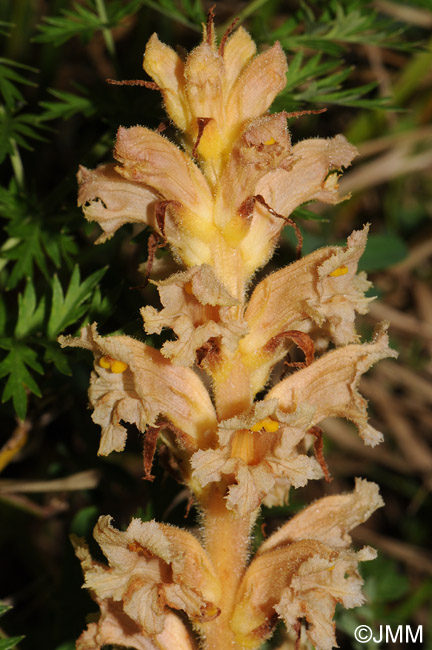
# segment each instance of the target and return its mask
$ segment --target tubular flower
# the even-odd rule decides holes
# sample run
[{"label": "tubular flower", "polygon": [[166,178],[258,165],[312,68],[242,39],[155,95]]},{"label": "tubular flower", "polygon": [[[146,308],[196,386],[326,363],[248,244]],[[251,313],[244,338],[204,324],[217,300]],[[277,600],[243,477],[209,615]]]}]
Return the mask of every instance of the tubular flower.
[{"label": "tubular flower", "polygon": [[98,621],[90,623],[87,628],[81,635],[76,643],[76,650],[101,650],[108,645],[120,646],[140,650],[169,650],[174,647],[179,650],[194,650],[193,639],[177,615],[170,612],[166,614],[163,629],[161,633],[154,635],[153,640],[143,632],[141,627],[123,612],[122,604],[111,599],[104,600],[96,599],[100,608],[100,616]]},{"label": "tubular flower", "polygon": [[[77,542],[77,554],[82,563],[86,586],[100,607],[102,615],[79,637],[77,650],[98,650],[105,644],[160,650],[240,650],[256,648],[270,635],[279,616],[296,632],[305,618],[308,638],[318,650],[329,650],[336,644],[333,619],[336,602],[350,608],[363,602],[357,562],[374,558],[373,549],[351,550],[349,531],[383,505],[375,485],[358,479],[354,493],[327,497],[312,504],[267,539],[250,562],[250,533],[262,503],[269,507],[287,502],[290,490],[327,475],[318,423],[330,416],[352,420],[366,444],[377,445],[383,436],[367,423],[367,404],[358,391],[359,378],[379,359],[397,356],[389,347],[385,323],[378,328],[371,342],[361,343],[355,325],[356,314],[367,313],[369,282],[357,266],[366,244],[369,225],[349,236],[345,247],[327,246],[300,259],[302,235],[290,216],[298,205],[314,200],[330,204],[339,202],[338,177],[357,153],[343,136],[292,143],[287,127],[288,113],[269,114],[268,108],[285,83],[287,64],[279,43],[259,54],[246,30],[232,26],[217,45],[211,11],[200,45],[183,59],[153,34],[145,51],[144,68],[154,81],[142,83],[160,91],[170,120],[182,133],[181,148],[159,133],[141,126],[119,129],[114,149],[115,163],[79,172],[79,202],[87,218],[101,225],[100,244],[126,223],[152,228],[148,278],[156,245],[168,245],[178,271],[156,283],[162,308],[142,307],[141,313],[146,334],[160,334],[165,327],[174,333],[159,350],[127,336],[99,336],[95,325],[83,327],[79,337],[60,336],[60,344],[89,349],[95,358],[89,394],[93,420],[103,428],[99,454],[124,450],[129,423],[144,434],[144,472],[148,480],[159,435],[171,453],[171,465],[201,513],[202,544],[190,533],[167,525],[134,520],[124,533],[112,527],[109,516],[101,517],[94,532],[109,565],[93,561],[84,542]],[[296,229],[298,260],[260,280],[246,297],[254,274],[272,255],[284,225]],[[297,370],[281,374],[282,361],[295,345],[304,353],[304,361],[286,362]],[[315,458],[306,452],[311,434],[316,435]]]},{"label": "tubular flower", "polygon": [[362,580],[357,570],[358,561],[373,560],[377,553],[368,546],[357,553],[346,549],[350,542],[348,531],[366,520],[383,503],[376,485],[363,480],[356,480],[356,490],[350,494],[320,499],[296,516],[275,533],[264,543],[242,579],[231,624],[242,647],[257,648],[270,635],[278,616],[284,620],[288,627],[294,626],[298,620],[305,618],[308,624],[307,635],[318,650],[329,650],[336,645],[335,625],[332,621],[336,604],[340,603],[347,609],[363,604],[364,599],[361,593]]},{"label": "tubular flower", "polygon": [[291,412],[300,404],[306,403],[316,408],[311,425],[314,426],[327,417],[342,417],[352,421],[358,427],[360,435],[366,444],[374,446],[382,441],[382,434],[367,423],[367,404],[356,389],[361,376],[376,362],[387,357],[396,357],[397,353],[388,347],[387,324],[383,323],[377,329],[371,343],[348,345],[326,354],[307,368],[302,369],[281,382],[269,391],[268,399],[275,398],[279,400],[279,408],[284,411]]},{"label": "tubular flower", "polygon": [[125,445],[127,432],[121,421],[135,424],[142,433],[148,425],[155,425],[159,415],[166,417],[176,427],[177,441],[183,448],[194,450],[204,444],[216,427],[216,416],[208,393],[197,375],[189,369],[171,366],[158,350],[126,336],[100,337],[94,324],[83,329],[79,338],[60,337],[61,346],[83,347],[93,352],[95,360],[89,392],[90,402],[94,409],[93,420],[103,428],[99,453],[106,456],[113,451],[122,451]]},{"label": "tubular flower", "polygon": [[349,237],[345,248],[333,246],[320,249],[298,261],[268,276],[257,285],[246,307],[244,318],[249,330],[239,343],[239,361],[249,374],[254,393],[263,388],[273,365],[286,355],[288,343],[293,343],[285,334],[294,330],[312,334],[317,326],[321,340],[327,336],[337,345],[343,345],[359,340],[354,324],[356,313],[366,314],[370,298],[365,298],[364,293],[370,286],[364,273],[357,274],[357,266],[366,244],[368,225],[361,231],[354,231]]},{"label": "tubular flower", "polygon": [[110,525],[111,516],[100,517],[93,534],[110,564],[106,566],[92,560],[86,545],[80,540],[75,541],[77,554],[82,563],[85,579],[85,587],[90,589],[96,601],[105,602],[105,610],[121,626],[121,620],[114,615],[112,604],[122,602],[122,611],[117,611],[119,616],[125,615],[141,630],[145,637],[154,638],[166,632],[166,617],[171,609],[185,611],[192,619],[201,621],[218,616],[218,610],[212,602],[220,598],[220,585],[209,559],[197,540],[188,532],[166,525],[134,519],[125,532],[118,531]]},{"label": "tubular flower", "polygon": [[144,59],[144,69],[152,76],[162,93],[169,116],[184,133],[186,151],[181,150],[160,134],[139,126],[119,130],[113,154],[119,165],[81,171],[79,201],[90,220],[99,222],[106,233],[98,240],[103,241],[125,222],[148,224],[167,240],[176,256],[188,267],[209,264],[235,298],[243,300],[245,287],[250,276],[268,260],[277,242],[277,238],[289,214],[301,203],[315,199],[330,203],[338,202],[336,175],[327,175],[349,165],[356,151],[341,135],[329,140],[310,140],[292,146],[286,126],[287,115],[283,113],[273,116],[264,115],[277,93],[284,87],[287,68],[285,57],[279,44],[256,56],[254,42],[241,27],[217,47],[213,27],[210,23],[206,27],[203,42],[182,62],[178,55],[154,35],[149,41]]},{"label": "tubular flower", "polygon": [[216,449],[199,450],[190,458],[193,471],[192,477],[203,487],[213,482],[222,482],[229,485],[226,501],[227,508],[234,511],[237,516],[245,516],[259,507],[263,503],[276,485],[283,496],[280,504],[283,503],[291,486],[298,487],[304,486],[309,479],[321,478],[322,472],[316,460],[296,451],[296,446],[303,437],[311,419],[311,409],[304,409],[302,413],[297,412],[294,416],[278,411],[276,399],[256,403],[249,413],[222,422],[218,433],[220,446]]},{"label": "tubular flower", "polygon": [[152,307],[146,307],[141,310],[145,328],[148,334],[160,333],[163,327],[171,327],[177,336],[177,340],[167,342],[161,347],[162,354],[178,364],[192,366],[195,362],[197,350],[201,348],[212,338],[232,351],[236,350],[239,339],[247,331],[240,314],[236,320],[230,313],[238,302],[216,277],[211,267],[205,264],[171,276],[166,280],[157,283],[159,294],[164,308],[159,312]]}]

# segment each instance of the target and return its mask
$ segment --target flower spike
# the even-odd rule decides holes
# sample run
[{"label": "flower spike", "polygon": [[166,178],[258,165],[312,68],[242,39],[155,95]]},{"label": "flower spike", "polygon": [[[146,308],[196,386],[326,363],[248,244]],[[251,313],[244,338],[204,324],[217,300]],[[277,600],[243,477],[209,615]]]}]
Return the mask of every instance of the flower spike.
[{"label": "flower spike", "polygon": [[[79,202],[88,220],[98,222],[103,232],[97,243],[107,240],[124,224],[150,228],[145,281],[156,285],[161,304],[140,309],[146,334],[160,335],[166,327],[171,331],[159,350],[125,335],[100,337],[95,325],[83,327],[79,337],[60,336],[60,344],[89,349],[95,356],[89,394],[94,421],[102,426],[100,455],[124,449],[128,422],[144,434],[144,478],[149,480],[159,440],[165,443],[159,449],[199,510],[201,542],[185,529],[134,519],[124,532],[113,527],[109,516],[101,517],[93,533],[107,560],[105,564],[93,560],[84,542],[76,540],[76,551],[84,570],[85,584],[101,609],[100,619],[90,624],[77,641],[77,650],[99,650],[106,644],[145,650],[241,650],[258,648],[272,633],[278,618],[299,635],[304,620],[308,639],[318,650],[331,650],[336,644],[333,616],[337,602],[349,609],[364,602],[357,563],[375,558],[374,549],[351,550],[350,531],[383,504],[376,485],[357,478],[354,492],[319,499],[283,525],[250,557],[250,534],[260,508],[287,504],[291,490],[330,475],[323,455],[321,421],[330,416],[352,420],[366,444],[377,445],[383,436],[368,423],[367,404],[357,389],[361,377],[377,360],[398,355],[389,348],[385,324],[378,327],[371,342],[361,343],[355,324],[356,315],[367,313],[369,282],[357,266],[366,246],[369,225],[349,235],[346,246],[327,246],[301,258],[302,234],[291,213],[309,200],[333,205],[344,199],[338,192],[338,177],[358,153],[342,135],[292,143],[286,120],[300,113],[268,113],[273,99],[286,85],[287,61],[279,43],[258,53],[250,34],[233,22],[218,45],[211,8],[200,44],[183,58],[153,35],[147,45],[142,66],[153,81],[130,82],[160,90],[169,120],[182,132],[178,145],[160,133],[141,126],[120,127],[113,152],[116,163],[79,171]],[[271,258],[285,225],[295,228],[298,260],[260,279],[248,295],[254,274]],[[156,250],[166,245],[170,256],[156,261]],[[291,358],[297,347],[302,356]]]}]

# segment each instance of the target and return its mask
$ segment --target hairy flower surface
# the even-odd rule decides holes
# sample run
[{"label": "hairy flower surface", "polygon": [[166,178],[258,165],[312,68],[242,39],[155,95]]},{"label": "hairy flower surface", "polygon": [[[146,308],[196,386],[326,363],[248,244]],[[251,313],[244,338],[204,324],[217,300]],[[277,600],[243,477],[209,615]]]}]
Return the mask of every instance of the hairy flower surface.
[{"label": "hairy flower surface", "polygon": [[336,645],[333,617],[336,604],[341,603],[347,609],[363,604],[364,599],[361,593],[362,580],[357,570],[357,562],[375,559],[377,553],[367,546],[357,553],[346,549],[349,544],[348,532],[354,527],[366,520],[372,512],[383,505],[376,485],[358,479],[355,491],[350,494],[320,499],[296,516],[266,541],[245,573],[239,588],[238,600],[231,623],[242,647],[257,648],[270,634],[279,615],[289,627],[295,625],[298,620],[305,618],[308,624],[307,634],[317,650],[329,650]]},{"label": "hairy flower surface", "polygon": [[[216,415],[208,393],[199,378],[192,370],[171,365],[158,350],[126,336],[100,337],[94,324],[83,329],[79,338],[59,337],[61,345],[87,348],[93,352],[95,359],[89,394],[90,402],[94,409],[93,420],[103,428],[99,454],[107,455],[113,451],[122,451],[126,442],[127,432],[121,421],[135,424],[140,431],[145,431],[147,425],[155,425],[159,415],[166,416],[176,429],[178,443],[185,448],[194,449],[203,445],[216,425]],[[119,364],[118,371],[113,363]]]},{"label": "hairy flower surface", "polygon": [[[127,530],[122,532],[112,527],[109,515],[100,518],[95,528],[94,535],[110,565],[106,566],[92,560],[86,545],[80,540],[75,541],[78,556],[82,563],[85,579],[85,587],[90,589],[96,601],[104,604],[106,613],[121,626],[121,619],[117,619],[109,602],[122,603],[122,611],[118,611],[119,617],[124,614],[140,628],[145,637],[155,638],[164,633],[168,608],[185,611],[194,620],[202,621],[217,616],[218,610],[214,603],[220,596],[221,587],[212,567],[211,562],[197,540],[190,533],[174,527],[154,522],[142,522],[137,519],[132,520]],[[109,623],[102,620],[105,631]]]},{"label": "hairy flower surface", "polygon": [[245,516],[260,506],[272,492],[277,484],[279,494],[283,485],[283,497],[279,506],[283,504],[291,486],[300,487],[306,484],[308,480],[321,478],[322,472],[316,460],[298,452],[296,446],[304,436],[311,418],[311,412],[307,408],[293,416],[279,411],[275,399],[256,403],[251,413],[222,422],[219,432],[220,448],[196,452],[191,459],[191,464],[194,470],[192,475],[203,488],[211,482],[220,482],[223,475],[228,486],[226,505],[239,516]]},{"label": "hairy flower surface", "polygon": [[[109,565],[94,562],[82,541],[77,544],[87,587],[102,610],[99,621],[90,624],[77,643],[78,650],[96,650],[109,643],[136,649],[240,650],[256,648],[271,635],[278,617],[297,632],[302,619],[307,623],[307,636],[318,650],[329,650],[336,645],[333,617],[337,602],[348,608],[363,603],[357,562],[374,558],[373,549],[351,550],[349,531],[383,505],[376,485],[358,479],[354,493],[323,498],[305,509],[266,540],[248,566],[250,533],[261,505],[286,504],[290,490],[329,474],[322,454],[321,421],[330,416],[352,420],[366,444],[377,445],[383,436],[368,424],[367,404],[358,391],[360,378],[377,360],[397,355],[389,347],[385,324],[378,327],[371,342],[361,343],[355,325],[356,314],[366,314],[370,299],[364,295],[370,284],[357,266],[365,248],[369,225],[349,235],[346,246],[327,246],[301,258],[302,234],[290,215],[299,206],[314,199],[332,205],[342,200],[338,193],[338,175],[356,156],[356,149],[341,135],[292,143],[285,112],[270,114],[267,109],[285,84],[287,64],[279,42],[259,54],[246,30],[232,26],[217,44],[211,10],[201,44],[183,58],[153,35],[145,48],[144,68],[154,81],[143,83],[160,90],[169,119],[182,132],[179,147],[159,132],[140,126],[118,129],[113,163],[79,171],[79,202],[87,219],[98,223],[103,231],[97,243],[105,241],[126,223],[154,229],[149,240],[148,280],[157,247],[167,244],[179,271],[156,282],[162,308],[147,306],[140,309],[146,334],[171,330],[160,351],[128,336],[99,336],[95,325],[84,327],[79,337],[60,337],[60,344],[86,348],[95,355],[89,395],[94,421],[102,427],[100,455],[124,449],[128,422],[144,434],[144,472],[148,480],[159,436],[165,443],[180,481],[188,487],[201,514],[202,544],[187,531],[162,524],[133,520],[125,533],[111,527],[110,517],[101,517],[94,532]],[[270,259],[285,225],[295,228],[298,260],[251,285],[254,274]],[[281,370],[283,360],[298,347],[305,361],[285,361],[292,374]],[[187,616],[200,640],[196,641],[184,623]],[[313,434],[315,456],[307,450]]]}]

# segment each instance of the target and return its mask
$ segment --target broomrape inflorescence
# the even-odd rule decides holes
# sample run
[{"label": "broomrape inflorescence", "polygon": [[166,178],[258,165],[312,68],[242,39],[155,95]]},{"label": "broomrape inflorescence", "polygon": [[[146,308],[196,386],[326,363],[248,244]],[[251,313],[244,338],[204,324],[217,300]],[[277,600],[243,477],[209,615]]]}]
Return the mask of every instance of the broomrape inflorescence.
[{"label": "broomrape inflorescence", "polygon": [[[322,453],[320,421],[332,415],[353,421],[366,445],[377,445],[383,436],[367,423],[367,405],[356,389],[360,376],[376,361],[396,354],[389,349],[385,326],[379,327],[370,343],[360,343],[354,324],[356,312],[366,313],[369,299],[363,295],[370,283],[356,268],[366,242],[368,226],[351,234],[345,247],[325,247],[262,279],[248,299],[247,292],[254,273],[270,259],[285,224],[295,228],[301,250],[301,234],[289,215],[298,205],[313,199],[332,204],[338,203],[338,171],[348,166],[357,152],[341,135],[291,144],[286,113],[268,114],[269,105],[284,86],[287,64],[279,43],[257,56],[254,42],[242,27],[228,32],[217,45],[211,14],[200,45],[183,60],[154,34],[147,45],[143,66],[162,95],[168,116],[182,134],[182,149],[157,132],[139,126],[119,129],[114,151],[115,163],[79,172],[79,201],[87,218],[103,227],[102,243],[126,222],[153,227],[152,246],[166,242],[183,270],[157,283],[163,309],[142,308],[144,328],[148,335],[169,327],[176,335],[159,350],[127,336],[99,336],[95,325],[84,327],[79,338],[61,337],[61,344],[89,348],[95,359],[89,392],[94,421],[102,427],[100,455],[123,450],[128,435],[124,423],[134,424],[144,435],[144,473],[149,480],[158,438],[165,442],[181,480],[190,489],[202,520],[201,538],[170,525],[133,519],[125,532],[113,528],[109,515],[101,517],[93,533],[109,564],[93,561],[83,540],[74,540],[85,577],[85,585],[101,609],[100,619],[90,624],[76,643],[79,650],[92,650],[110,644],[146,650],[256,648],[270,636],[279,617],[300,635],[300,623],[306,621],[308,638],[318,650],[330,650],[336,643],[333,619],[336,602],[348,608],[363,603],[358,562],[375,558],[375,551],[368,546],[357,552],[351,549],[349,532],[383,504],[376,485],[358,478],[353,493],[318,499],[267,539],[250,562],[249,535],[261,507],[285,504],[290,490],[329,474]],[[294,373],[272,385],[272,369],[297,345],[306,356]]]}]

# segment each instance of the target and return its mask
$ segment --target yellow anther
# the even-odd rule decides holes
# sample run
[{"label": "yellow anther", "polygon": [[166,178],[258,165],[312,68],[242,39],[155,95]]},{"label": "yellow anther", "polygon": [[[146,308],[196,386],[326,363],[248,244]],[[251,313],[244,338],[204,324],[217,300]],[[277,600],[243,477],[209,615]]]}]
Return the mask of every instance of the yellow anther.
[{"label": "yellow anther", "polygon": [[105,369],[109,369],[111,366],[112,361],[110,357],[104,356],[100,358],[99,364],[100,366]]},{"label": "yellow anther", "polygon": [[348,273],[348,267],[346,266],[342,266],[337,268],[329,274],[332,277],[339,277],[344,275]]},{"label": "yellow anther", "polygon": [[111,364],[111,369],[112,373],[116,374],[120,374],[124,372],[127,369],[128,365],[124,362],[117,360],[113,360]]},{"label": "yellow anther", "polygon": [[127,369],[128,365],[124,362],[114,359],[109,356],[102,356],[99,362],[100,366],[105,369],[110,369],[112,373],[118,374],[122,373]]},{"label": "yellow anther", "polygon": [[271,145],[276,143],[276,141],[272,136],[271,138],[263,143],[266,145]]},{"label": "yellow anther", "polygon": [[193,291],[192,284],[191,282],[187,282],[184,286],[184,288],[185,292],[189,294],[189,295],[193,295]]},{"label": "yellow anther", "polygon": [[271,418],[265,418],[252,426],[250,430],[253,432],[258,432],[262,429],[269,433],[275,433],[279,428],[279,423]]}]

